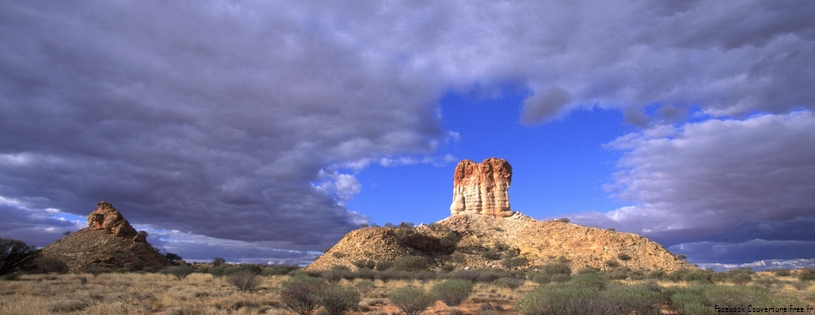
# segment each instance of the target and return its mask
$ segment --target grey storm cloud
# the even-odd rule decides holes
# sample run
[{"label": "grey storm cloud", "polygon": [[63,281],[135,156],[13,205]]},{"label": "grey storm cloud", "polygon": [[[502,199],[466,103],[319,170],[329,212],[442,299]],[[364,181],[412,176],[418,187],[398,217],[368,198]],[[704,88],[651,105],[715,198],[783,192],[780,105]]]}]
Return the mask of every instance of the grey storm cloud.
[{"label": "grey storm cloud", "polygon": [[[446,92],[495,91],[515,85],[529,92],[518,121],[532,126],[586,107],[622,108],[643,127],[655,120],[681,122],[689,107],[697,107],[709,115],[745,117],[756,110],[782,114],[794,109],[815,107],[815,48],[814,3],[810,1],[702,1],[672,2],[590,1],[559,4],[502,1],[466,2],[391,2],[209,1],[67,2],[30,1],[7,3],[0,8],[0,157],[0,196],[32,208],[57,208],[67,213],[86,215],[100,198],[113,202],[131,221],[213,237],[251,242],[274,239],[289,249],[322,249],[365,218],[339,203],[360,190],[352,179],[337,173],[338,166],[376,160],[384,156],[434,153],[447,135],[437,111],[439,98]],[[655,103],[670,104],[655,118],[637,111]],[[312,184],[332,178],[343,182]],[[784,214],[798,211],[784,205]]]},{"label": "grey storm cloud", "polygon": [[[635,202],[634,206],[626,207],[605,213],[584,213],[576,216],[575,221],[598,226],[611,227],[643,234],[680,250],[693,252],[697,260],[730,262],[748,258],[758,260],[774,258],[789,259],[793,248],[798,248],[798,257],[815,257],[815,237],[811,232],[815,216],[815,118],[810,111],[798,111],[787,114],[764,114],[741,119],[713,119],[674,126],[664,125],[625,135],[608,144],[607,148],[625,151],[613,182],[606,187],[622,200]],[[717,251],[704,250],[714,243]]]}]

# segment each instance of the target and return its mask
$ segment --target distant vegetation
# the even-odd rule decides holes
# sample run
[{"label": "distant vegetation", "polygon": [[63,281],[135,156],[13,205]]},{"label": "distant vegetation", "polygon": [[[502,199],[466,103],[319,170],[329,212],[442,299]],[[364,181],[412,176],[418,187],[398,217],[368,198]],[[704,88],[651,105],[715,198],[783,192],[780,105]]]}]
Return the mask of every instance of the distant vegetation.
[{"label": "distant vegetation", "polygon": [[[558,257],[546,264],[527,271],[496,268],[461,270],[440,268],[430,269],[424,257],[410,256],[394,261],[359,260],[353,263],[356,270],[340,266],[325,271],[303,270],[296,266],[234,265],[217,256],[208,264],[180,264],[161,270],[113,270],[100,268],[77,274],[68,274],[63,262],[51,259],[38,259],[36,249],[20,241],[0,239],[0,268],[7,276],[0,283],[0,314],[40,314],[80,312],[84,314],[130,313],[135,314],[274,314],[291,313],[301,314],[392,313],[394,309],[405,314],[437,313],[455,315],[477,313],[485,315],[508,311],[524,315],[551,314],[658,314],[668,312],[675,314],[716,314],[715,307],[752,305],[756,307],[805,306],[815,300],[815,269],[792,270],[781,268],[759,273],[747,268],[718,272],[696,269],[684,269],[671,272],[656,270],[647,272],[631,270],[625,266],[631,257],[626,254],[616,255],[604,270],[589,267],[573,270],[565,257]],[[493,247],[503,262],[516,259],[511,248],[497,242]]]}]

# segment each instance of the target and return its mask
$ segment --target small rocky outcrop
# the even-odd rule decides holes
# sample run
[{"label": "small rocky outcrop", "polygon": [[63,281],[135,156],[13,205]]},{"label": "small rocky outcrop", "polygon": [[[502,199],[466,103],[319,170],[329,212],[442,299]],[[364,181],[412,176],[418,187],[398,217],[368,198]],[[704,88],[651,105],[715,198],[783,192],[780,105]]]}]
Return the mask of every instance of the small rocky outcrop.
[{"label": "small rocky outcrop", "polygon": [[488,158],[479,164],[469,160],[464,160],[458,163],[454,175],[454,182],[453,201],[450,207],[451,215],[476,214],[502,218],[512,216],[513,212],[510,208],[508,192],[512,177],[512,168],[506,160],[498,158]]},{"label": "small rocky outcrop", "polygon": [[[102,201],[97,204],[97,209],[90,213],[87,220],[88,222],[88,227],[95,230],[105,230],[118,237],[127,237],[134,238],[139,234],[121,214],[118,210],[113,207],[109,202]],[[143,237],[136,241],[144,241]]]},{"label": "small rocky outcrop", "polygon": [[137,232],[112,204],[102,201],[97,204],[97,209],[91,212],[88,217],[88,227],[75,232],[43,248],[40,253],[41,257],[55,258],[67,263],[70,272],[79,272],[102,268],[114,270],[124,269],[133,270],[143,270],[147,268],[154,270],[159,270],[170,265],[169,261],[147,242],[145,237]]}]

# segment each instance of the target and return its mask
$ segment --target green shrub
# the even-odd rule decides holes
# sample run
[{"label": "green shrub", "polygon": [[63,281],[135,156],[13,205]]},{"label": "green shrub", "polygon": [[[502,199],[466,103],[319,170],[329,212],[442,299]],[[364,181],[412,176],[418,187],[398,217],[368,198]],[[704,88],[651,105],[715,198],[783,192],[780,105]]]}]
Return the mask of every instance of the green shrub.
[{"label": "green shrub", "polygon": [[[712,277],[715,273],[711,270],[690,270],[681,276],[681,281],[690,282],[712,283]],[[746,276],[749,278],[749,275]]]},{"label": "green shrub", "polygon": [[806,281],[802,281],[800,280],[796,282],[792,282],[792,286],[796,289],[801,291],[805,290],[810,287],[811,283],[812,282]]},{"label": "green shrub", "polygon": [[265,276],[284,275],[297,271],[301,267],[294,265],[277,265],[263,269],[261,274]]},{"label": "green shrub", "polygon": [[244,270],[239,272],[231,274],[225,277],[226,282],[234,286],[239,290],[245,292],[253,289],[261,283],[261,279],[258,278],[258,275],[248,270]]},{"label": "green shrub", "polygon": [[508,288],[513,290],[518,288],[523,285],[524,281],[524,280],[513,277],[503,277],[498,279],[493,282],[495,285]]},{"label": "green shrub", "polygon": [[784,286],[782,282],[773,276],[759,276],[753,280],[753,283],[762,287],[772,292],[777,291]]},{"label": "green shrub", "polygon": [[364,259],[362,260],[358,260],[353,262],[352,264],[357,267],[361,269],[363,268],[366,269],[374,269],[376,265],[376,262],[372,260]]},{"label": "green shrub", "polygon": [[694,309],[698,308],[698,305],[704,305],[702,301],[706,301],[700,289],[693,288],[671,287],[668,293],[670,300],[670,307],[674,310],[681,314],[693,314],[690,309]]},{"label": "green shrub", "polygon": [[798,272],[798,279],[802,281],[810,281],[815,280],[815,269],[811,268],[804,268]]},{"label": "green shrub", "polygon": [[665,271],[661,270],[652,270],[646,275],[646,279],[661,280],[665,279],[667,277],[667,273]]},{"label": "green shrub", "polygon": [[440,270],[444,272],[451,272],[455,270],[455,267],[453,265],[447,264],[443,264],[445,265],[440,266]]},{"label": "green shrub", "polygon": [[471,282],[463,279],[449,279],[433,286],[430,293],[437,299],[442,301],[449,306],[457,306],[471,294],[473,286]]},{"label": "green shrub", "polygon": [[541,267],[541,271],[546,274],[552,275],[559,274],[563,274],[570,275],[572,272],[570,265],[568,263],[560,262],[552,262],[554,263],[549,263]]},{"label": "green shrub", "polygon": [[305,276],[296,276],[282,283],[281,282],[280,297],[281,302],[300,315],[310,315],[320,306],[320,296],[326,288],[326,284],[324,280],[320,278],[309,277]]},{"label": "green shrub", "polygon": [[229,267],[224,269],[224,275],[228,275],[240,272],[245,271],[253,273],[257,275],[261,274],[263,270],[260,266],[253,264],[243,264],[237,266]]},{"label": "green shrub", "polygon": [[63,261],[57,258],[49,257],[41,257],[37,259],[36,258],[35,263],[37,272],[46,273],[54,273],[63,274],[68,273],[69,269],[68,265]]},{"label": "green shrub", "polygon": [[391,302],[394,305],[407,315],[418,315],[435,303],[436,299],[431,295],[422,289],[411,287],[404,287],[406,288],[399,289],[389,294],[388,298]]},{"label": "green shrub", "polygon": [[579,274],[572,277],[571,278],[568,283],[571,286],[579,288],[589,288],[597,290],[601,290],[605,288],[606,284],[606,279],[602,275],[596,274]]},{"label": "green shrub", "polygon": [[683,277],[688,273],[691,271],[687,269],[680,269],[672,272],[666,275],[667,279],[673,282],[677,282],[682,281]]},{"label": "green shrub", "polygon": [[791,276],[791,270],[787,268],[778,268],[770,270],[772,272],[777,276],[782,277]]},{"label": "green shrub", "polygon": [[342,286],[331,286],[320,294],[319,300],[324,309],[324,313],[328,315],[342,315],[352,308],[360,302],[360,296],[358,292],[350,288]]},{"label": "green shrub", "polygon": [[363,268],[359,268],[356,272],[353,273],[354,278],[359,279],[363,279],[372,280],[376,278],[376,272],[370,269]]},{"label": "green shrub", "polygon": [[335,284],[339,282],[343,277],[343,276],[340,272],[336,271],[326,271],[321,274],[321,277],[326,280],[329,284]]},{"label": "green shrub", "polygon": [[577,271],[577,274],[598,274],[602,272],[603,271],[597,268],[591,267],[586,267],[581,269]]},{"label": "green shrub", "polygon": [[482,253],[482,257],[489,260],[497,260],[501,259],[501,254],[497,251],[494,249],[488,249]]},{"label": "green shrub", "polygon": [[212,263],[213,266],[216,267],[217,267],[227,262],[226,261],[224,258],[220,257],[214,257]]},{"label": "green shrub", "polygon": [[373,290],[375,286],[373,282],[368,280],[364,280],[356,283],[354,286],[363,296],[366,296],[369,292]]},{"label": "green shrub", "polygon": [[645,278],[645,273],[642,271],[632,271],[628,273],[628,278],[632,280],[644,280]]},{"label": "green shrub", "polygon": [[593,289],[567,286],[539,286],[536,289],[519,299],[515,306],[515,310],[522,315],[584,315],[603,314],[604,312],[599,308],[598,299],[598,291]]},{"label": "green shrub", "polygon": [[213,267],[209,269],[209,273],[214,277],[219,277],[223,276],[225,268],[223,267]]},{"label": "green shrub", "polygon": [[629,275],[628,271],[619,269],[615,269],[606,273],[606,276],[611,280],[622,280],[626,279],[630,276]]},{"label": "green shrub", "polygon": [[551,275],[551,281],[557,283],[561,283],[568,282],[571,278],[571,276],[567,274],[553,274],[555,275]]},{"label": "green shrub", "polygon": [[194,272],[194,270],[191,266],[183,264],[182,265],[169,267],[164,270],[164,273],[169,274],[175,277],[176,279],[181,280],[185,278],[190,274]]},{"label": "green shrub", "polygon": [[532,281],[537,283],[540,284],[544,284],[552,282],[551,277],[550,275],[546,274],[536,274],[532,276]]},{"label": "green shrub", "polygon": [[383,271],[391,268],[392,266],[393,268],[393,262],[389,261],[380,261],[378,262],[377,262],[375,267],[374,270],[381,271]]},{"label": "green shrub", "polygon": [[658,304],[662,301],[662,296],[658,293],[649,291],[642,288],[623,286],[616,286],[608,288],[600,293],[600,300],[604,301],[608,307],[615,309],[615,314],[638,314],[642,315],[651,314],[659,314]]}]

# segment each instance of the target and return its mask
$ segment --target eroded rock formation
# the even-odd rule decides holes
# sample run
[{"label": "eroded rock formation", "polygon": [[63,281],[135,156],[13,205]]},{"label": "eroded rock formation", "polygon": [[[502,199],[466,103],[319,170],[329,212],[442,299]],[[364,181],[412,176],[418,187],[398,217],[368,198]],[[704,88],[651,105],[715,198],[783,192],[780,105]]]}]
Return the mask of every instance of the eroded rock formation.
[{"label": "eroded rock formation", "polygon": [[90,213],[88,217],[88,227],[95,230],[105,230],[118,237],[136,237],[138,233],[121,214],[118,210],[113,207],[109,202],[102,201],[97,204],[97,209]]},{"label": "eroded rock formation", "polygon": [[510,217],[513,213],[510,207],[508,192],[512,177],[512,168],[506,160],[498,158],[488,158],[479,164],[469,160],[464,160],[458,163],[454,175],[454,184],[453,201],[450,207],[451,215],[472,214],[477,214],[495,217]]}]

